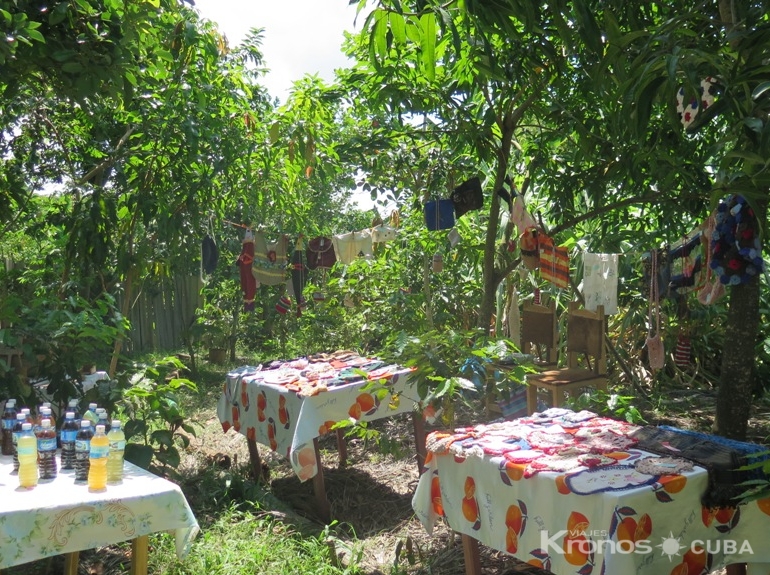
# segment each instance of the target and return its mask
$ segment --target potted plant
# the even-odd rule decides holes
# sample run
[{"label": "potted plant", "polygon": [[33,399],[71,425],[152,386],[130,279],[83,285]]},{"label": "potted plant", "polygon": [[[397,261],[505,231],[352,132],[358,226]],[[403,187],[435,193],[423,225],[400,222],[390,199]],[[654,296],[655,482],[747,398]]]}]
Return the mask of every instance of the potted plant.
[{"label": "potted plant", "polygon": [[231,345],[233,333],[233,318],[228,311],[208,302],[199,312],[196,319],[195,329],[201,342],[208,350],[208,357],[211,362],[221,364],[226,361],[228,351]]}]

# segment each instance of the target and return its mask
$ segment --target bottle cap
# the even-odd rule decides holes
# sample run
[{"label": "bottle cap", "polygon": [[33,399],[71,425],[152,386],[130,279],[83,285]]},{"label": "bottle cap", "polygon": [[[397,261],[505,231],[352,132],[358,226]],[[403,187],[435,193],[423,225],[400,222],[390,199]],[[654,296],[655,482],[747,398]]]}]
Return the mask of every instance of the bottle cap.
[{"label": "bottle cap", "polygon": [[15,398],[11,398],[6,401],[6,407],[10,407],[15,406],[16,402],[16,400]]},{"label": "bottle cap", "polygon": [[96,426],[96,432],[99,433],[104,433],[105,429],[105,426],[101,424],[100,424]]},{"label": "bottle cap", "polygon": [[89,403],[89,409],[91,410],[95,410],[97,406],[97,404],[95,403]]},{"label": "bottle cap", "polygon": [[83,428],[90,427],[91,423],[90,420],[84,418],[84,419],[81,420],[81,428]]},{"label": "bottle cap", "polygon": [[26,415],[23,413],[17,413],[16,418],[18,420],[26,420]]},{"label": "bottle cap", "polygon": [[41,422],[41,427],[44,428],[50,428],[51,424],[51,420],[49,419],[43,419]]},{"label": "bottle cap", "polygon": [[26,422],[22,424],[22,428],[24,431],[31,430],[32,426],[32,424],[28,422]]},{"label": "bottle cap", "polygon": [[78,400],[76,399],[70,399],[68,405],[73,407],[78,405]]},{"label": "bottle cap", "polygon": [[121,421],[119,420],[112,420],[111,423],[111,427],[120,427],[121,425]]},{"label": "bottle cap", "polygon": [[72,419],[74,419],[74,412],[70,411],[67,411],[65,414],[65,418]]}]

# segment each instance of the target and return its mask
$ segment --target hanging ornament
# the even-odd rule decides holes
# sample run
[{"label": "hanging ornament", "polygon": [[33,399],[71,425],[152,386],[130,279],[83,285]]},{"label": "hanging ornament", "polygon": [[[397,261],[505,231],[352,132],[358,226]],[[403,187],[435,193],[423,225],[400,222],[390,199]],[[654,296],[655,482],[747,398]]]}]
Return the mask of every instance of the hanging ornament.
[{"label": "hanging ornament", "polygon": [[435,273],[439,273],[443,271],[443,256],[437,253],[433,255],[432,262],[432,271]]}]

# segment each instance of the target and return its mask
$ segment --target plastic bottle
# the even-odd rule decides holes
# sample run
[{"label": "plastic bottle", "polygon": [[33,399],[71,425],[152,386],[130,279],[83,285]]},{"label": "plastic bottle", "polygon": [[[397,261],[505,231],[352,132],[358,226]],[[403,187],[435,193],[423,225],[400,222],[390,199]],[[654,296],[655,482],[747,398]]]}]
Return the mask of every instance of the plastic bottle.
[{"label": "plastic bottle", "polygon": [[14,453],[13,458],[13,473],[18,472],[19,467],[18,452],[18,439],[22,432],[22,427],[26,420],[26,415],[21,412],[17,413],[17,414],[13,429],[12,429]]},{"label": "plastic bottle", "polygon": [[21,409],[21,413],[23,413],[26,417],[26,421],[32,424],[34,424],[34,418],[32,417],[30,408],[25,407]]},{"label": "plastic bottle", "polygon": [[122,483],[125,445],[125,435],[121,427],[121,423],[118,419],[111,422],[111,427],[110,431],[107,435],[109,442],[109,454],[107,464],[107,483],[112,484]]},{"label": "plastic bottle", "polygon": [[13,437],[12,433],[13,427],[16,421],[16,416],[15,399],[8,399],[6,402],[4,411],[2,417],[2,442],[0,452],[4,455],[13,455]]},{"label": "plastic bottle", "polygon": [[90,449],[88,479],[88,483],[89,491],[100,491],[106,489],[107,473],[107,463],[109,452],[109,441],[104,431],[104,425],[97,425],[95,433],[91,439],[90,444]]},{"label": "plastic bottle", "polygon": [[40,430],[36,433],[37,441],[38,461],[39,473],[40,479],[55,479],[57,475],[57,468],[56,455],[57,449],[56,436],[56,432],[50,419],[43,419],[41,423]]},{"label": "plastic bottle", "polygon": [[86,419],[90,421],[92,425],[96,425],[98,421],[98,415],[96,414],[97,404],[95,403],[90,403],[87,411],[83,415],[83,419]]},{"label": "plastic bottle", "polygon": [[67,412],[73,412],[75,421],[79,421],[80,417],[79,401],[76,399],[69,399],[68,405]]},{"label": "plastic bottle", "polygon": [[83,483],[87,481],[89,472],[90,463],[89,459],[90,455],[90,442],[94,433],[91,423],[88,419],[83,418],[81,421],[81,426],[76,436],[75,453],[75,479],[76,483]]},{"label": "plastic bottle", "polygon": [[22,488],[26,488],[30,489],[37,485],[38,481],[37,448],[37,439],[32,432],[32,424],[25,422],[22,426],[22,432],[19,438],[18,444],[19,470],[19,484]]},{"label": "plastic bottle", "polygon": [[66,470],[74,469],[76,456],[75,451],[76,440],[79,427],[78,423],[75,418],[75,413],[71,411],[67,411],[61,429],[61,469]]},{"label": "plastic bottle", "polygon": [[108,434],[111,428],[111,423],[108,417],[107,409],[103,408],[97,408],[96,413],[98,417],[97,425],[104,425],[105,429],[105,434]]}]

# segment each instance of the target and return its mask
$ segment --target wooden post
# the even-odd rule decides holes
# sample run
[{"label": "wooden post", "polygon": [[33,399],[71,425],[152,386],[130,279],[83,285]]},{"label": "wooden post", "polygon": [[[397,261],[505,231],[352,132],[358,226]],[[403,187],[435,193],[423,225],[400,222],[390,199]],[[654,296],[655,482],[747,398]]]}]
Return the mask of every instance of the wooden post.
[{"label": "wooden post", "polygon": [[329,523],[331,519],[330,505],[326,494],[323,471],[317,438],[314,438],[313,443],[317,468],[317,473],[313,479],[313,486],[319,514],[322,521]]},{"label": "wooden post", "polygon": [[132,557],[130,575],[147,575],[148,561],[148,535],[143,535],[132,540]]},{"label": "wooden post", "polygon": [[79,551],[72,551],[74,552],[66,553],[65,556],[64,575],[77,575],[78,571],[79,555]]},{"label": "wooden post", "polygon": [[414,410],[416,411],[412,411],[412,419],[414,432],[418,469],[418,470],[421,475],[424,470],[424,463],[427,455],[426,446],[426,436],[424,420],[421,412]]},{"label": "wooden post", "polygon": [[337,443],[339,458],[339,468],[341,469],[346,467],[347,463],[347,446],[346,441],[344,436],[344,432],[341,428],[336,430]]},{"label": "wooden post", "polygon": [[261,482],[267,482],[268,479],[263,472],[261,460],[256,441],[253,439],[247,438],[247,443],[251,467],[256,481]]},{"label": "wooden post", "polygon": [[463,534],[461,536],[465,566],[465,575],[482,575],[479,551],[479,544],[477,540],[467,535]]}]

